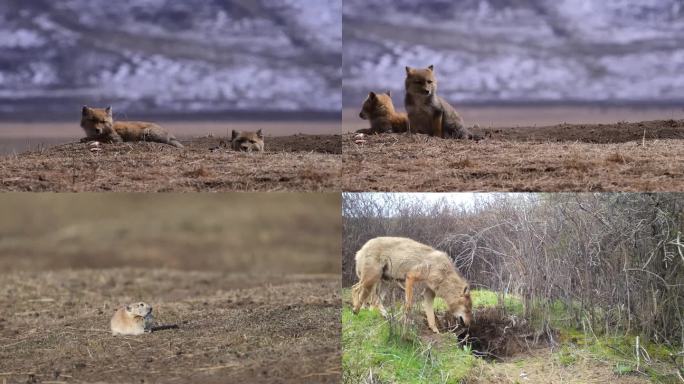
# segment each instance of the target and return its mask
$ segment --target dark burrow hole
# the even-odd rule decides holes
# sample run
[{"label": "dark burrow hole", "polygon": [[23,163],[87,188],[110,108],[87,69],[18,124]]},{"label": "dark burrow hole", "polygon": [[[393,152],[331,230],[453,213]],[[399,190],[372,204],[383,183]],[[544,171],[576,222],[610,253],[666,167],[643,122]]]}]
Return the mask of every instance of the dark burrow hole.
[{"label": "dark burrow hole", "polygon": [[474,312],[474,320],[468,328],[458,325],[458,322],[449,315],[443,314],[437,316],[442,333],[449,331],[456,334],[460,342],[464,345],[470,345],[473,355],[489,360],[499,360],[535,349],[550,346],[558,341],[558,331],[550,328],[542,331],[534,329],[527,320],[509,313],[505,313],[499,308],[484,308]]}]

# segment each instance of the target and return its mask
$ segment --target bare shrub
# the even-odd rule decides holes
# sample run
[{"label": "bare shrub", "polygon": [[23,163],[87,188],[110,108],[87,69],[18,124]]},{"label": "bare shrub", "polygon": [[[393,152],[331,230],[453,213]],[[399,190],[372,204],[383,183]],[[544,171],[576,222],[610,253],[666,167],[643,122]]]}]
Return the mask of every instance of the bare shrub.
[{"label": "bare shrub", "polygon": [[684,194],[492,194],[477,199],[472,206],[453,205],[447,201],[428,202],[402,194],[345,194],[343,201],[344,227],[343,256],[343,283],[346,287],[355,281],[354,254],[369,239],[382,235],[405,236],[446,251],[474,287],[481,286],[497,291],[501,295],[514,294],[522,299],[524,314],[542,331],[548,330],[552,315],[561,309],[568,316],[563,319],[568,325],[589,327],[595,332],[612,334],[635,333],[657,342],[684,345],[684,243],[681,236],[684,231]]}]

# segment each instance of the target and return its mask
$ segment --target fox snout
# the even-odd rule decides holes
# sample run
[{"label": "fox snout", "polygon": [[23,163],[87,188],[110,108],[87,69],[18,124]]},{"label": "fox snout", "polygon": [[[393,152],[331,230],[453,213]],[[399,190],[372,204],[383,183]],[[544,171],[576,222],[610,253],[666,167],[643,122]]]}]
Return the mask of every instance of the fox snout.
[{"label": "fox snout", "polygon": [[365,114],[362,110],[359,114],[359,116],[360,118],[365,120],[367,119]]}]

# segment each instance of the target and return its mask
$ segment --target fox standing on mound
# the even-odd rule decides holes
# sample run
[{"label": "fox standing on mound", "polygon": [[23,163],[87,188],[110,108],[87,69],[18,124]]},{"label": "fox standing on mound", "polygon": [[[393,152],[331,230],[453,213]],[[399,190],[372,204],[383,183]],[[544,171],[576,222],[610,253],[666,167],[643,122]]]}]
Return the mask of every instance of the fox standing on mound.
[{"label": "fox standing on mound", "polygon": [[81,125],[87,136],[80,141],[83,142],[92,141],[117,142],[128,141],[126,142],[144,141],[157,142],[172,145],[179,148],[183,148],[183,145],[176,139],[174,135],[157,124],[146,122],[122,121],[113,122],[112,108],[108,107],[104,109],[98,108],[90,108],[83,105],[81,121]]},{"label": "fox standing on mound", "polygon": [[464,125],[463,120],[451,105],[442,98],[436,95],[437,83],[433,65],[425,69],[416,69],[406,66],[406,73],[405,86],[406,90],[405,105],[410,124],[410,131],[416,133],[422,133],[443,138],[448,137],[459,139],[479,139],[469,132]]}]

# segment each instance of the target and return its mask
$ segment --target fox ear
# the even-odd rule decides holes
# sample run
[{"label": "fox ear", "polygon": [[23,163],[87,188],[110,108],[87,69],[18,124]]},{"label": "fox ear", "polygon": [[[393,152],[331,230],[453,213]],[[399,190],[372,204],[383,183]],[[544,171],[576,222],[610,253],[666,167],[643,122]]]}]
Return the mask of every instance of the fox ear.
[{"label": "fox ear", "polygon": [[110,116],[112,115],[112,108],[113,107],[109,106],[105,109],[105,111],[109,117]]},{"label": "fox ear", "polygon": [[89,106],[88,108],[85,104],[82,108],[82,115],[87,115],[89,111]]},{"label": "fox ear", "polygon": [[369,97],[370,100],[373,100],[377,98],[377,96],[375,92],[370,92],[368,97]]},{"label": "fox ear", "polygon": [[256,132],[257,136],[257,137],[262,138],[263,138],[263,136],[262,129],[260,129]]},{"label": "fox ear", "polygon": [[407,66],[405,68],[407,74],[411,74],[413,70],[412,69],[411,67]]},{"label": "fox ear", "polygon": [[131,310],[131,309],[130,305],[126,305],[125,308],[126,311],[130,312]]},{"label": "fox ear", "polygon": [[434,71],[434,65],[431,65],[427,68],[432,72]]},{"label": "fox ear", "polygon": [[388,90],[386,93],[387,95],[391,97],[391,91]]},{"label": "fox ear", "polygon": [[467,284],[464,288],[463,295],[469,295],[470,291],[469,285],[468,287]]},{"label": "fox ear", "polygon": [[234,130],[232,130],[232,134],[231,139],[235,139],[238,135],[238,132]]}]

